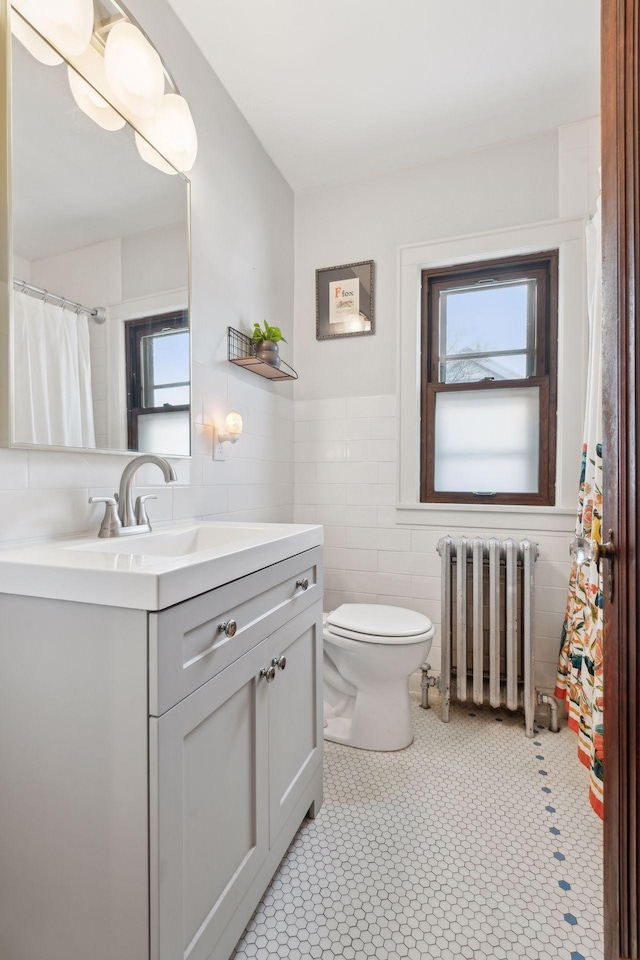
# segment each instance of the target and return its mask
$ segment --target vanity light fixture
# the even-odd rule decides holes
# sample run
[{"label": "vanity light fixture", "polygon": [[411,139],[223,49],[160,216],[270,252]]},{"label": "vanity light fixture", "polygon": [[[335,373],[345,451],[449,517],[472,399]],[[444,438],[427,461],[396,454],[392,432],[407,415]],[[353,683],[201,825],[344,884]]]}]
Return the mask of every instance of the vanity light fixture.
[{"label": "vanity light fixture", "polygon": [[[11,19],[13,35],[41,62],[53,66],[63,62],[57,51],[69,59],[68,74],[72,94],[79,108],[105,130],[119,130],[128,119],[134,128],[138,152],[144,161],[166,173],[188,172],[195,162],[198,147],[196,128],[187,102],[181,95],[156,50],[119,0],[109,0],[118,14],[94,26],[93,0],[11,0],[16,14]],[[171,91],[165,94],[165,80]],[[48,39],[56,49],[49,48]]]},{"label": "vanity light fixture", "polygon": [[[135,138],[139,153],[145,161],[170,174],[177,172],[162,157],[167,158],[175,168],[185,172],[191,169],[196,159],[198,143],[195,125],[188,105],[185,99],[177,94],[169,93],[164,96],[158,110],[152,120],[140,123],[144,138],[136,132]],[[159,154],[151,145],[157,147]]]},{"label": "vanity light fixture", "polygon": [[107,80],[115,96],[134,117],[143,120],[151,120],[156,114],[163,100],[165,80],[162,62],[156,51],[137,26],[129,22],[123,21],[115,24],[109,31],[104,50],[104,62]]},{"label": "vanity light fixture", "polygon": [[68,65],[67,69],[70,88],[73,96],[79,108],[96,123],[105,130],[112,131],[122,129],[126,122],[125,118],[119,113],[99,94],[95,88],[85,81],[82,77],[72,66]]},{"label": "vanity light fixture", "polygon": [[228,442],[233,444],[237,442],[242,432],[243,426],[243,421],[241,416],[238,412],[232,411],[226,416],[225,423],[226,433],[219,432],[216,426],[213,427],[213,436],[212,459],[225,460],[222,444]]},{"label": "vanity light fixture", "polygon": [[65,56],[80,56],[87,48],[91,40],[94,26],[94,15],[93,0],[13,0],[13,4],[24,17]]},{"label": "vanity light fixture", "polygon": [[19,16],[12,16],[11,23],[12,32],[15,36],[35,59],[44,64],[50,66],[54,66],[63,63],[63,58],[57,54],[53,48],[41,38],[37,32],[23,19]]}]

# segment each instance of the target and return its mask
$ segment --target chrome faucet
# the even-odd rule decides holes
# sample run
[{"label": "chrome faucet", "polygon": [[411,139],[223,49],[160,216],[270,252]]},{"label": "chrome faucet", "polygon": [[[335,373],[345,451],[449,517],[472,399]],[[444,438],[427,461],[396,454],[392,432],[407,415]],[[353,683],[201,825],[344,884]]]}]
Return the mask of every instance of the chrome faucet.
[{"label": "chrome faucet", "polygon": [[103,502],[106,506],[105,513],[98,536],[102,538],[123,536],[151,532],[151,527],[144,502],[150,499],[158,499],[153,495],[137,496],[134,507],[132,488],[133,476],[144,463],[155,463],[162,471],[166,483],[175,482],[177,478],[174,467],[164,458],[149,453],[135,458],[128,463],[123,472],[120,483],[119,492],[112,497],[91,497],[88,502],[93,503]]}]

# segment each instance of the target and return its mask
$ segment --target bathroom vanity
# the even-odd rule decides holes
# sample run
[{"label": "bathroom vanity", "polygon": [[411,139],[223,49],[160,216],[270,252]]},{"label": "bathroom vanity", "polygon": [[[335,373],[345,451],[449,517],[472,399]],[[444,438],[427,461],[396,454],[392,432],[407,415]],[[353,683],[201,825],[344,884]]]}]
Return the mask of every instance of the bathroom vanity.
[{"label": "bathroom vanity", "polygon": [[0,552],[0,957],[17,960],[227,960],[277,866],[305,816],[314,817],[322,801],[322,617],[321,528],[292,524],[183,524],[119,542],[87,538]]}]

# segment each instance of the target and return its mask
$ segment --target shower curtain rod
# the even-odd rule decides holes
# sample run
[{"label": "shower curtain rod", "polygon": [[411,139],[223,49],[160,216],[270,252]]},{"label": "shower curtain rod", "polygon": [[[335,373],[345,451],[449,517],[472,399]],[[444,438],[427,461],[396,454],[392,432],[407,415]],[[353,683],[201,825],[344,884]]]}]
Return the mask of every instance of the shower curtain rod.
[{"label": "shower curtain rod", "polygon": [[39,297],[45,301],[57,303],[64,307],[65,306],[69,307],[77,313],[82,313],[86,314],[99,324],[105,323],[106,317],[106,312],[104,307],[91,308],[70,300],[64,297],[53,294],[43,288],[34,285],[14,277],[13,284],[27,294],[35,297]]}]

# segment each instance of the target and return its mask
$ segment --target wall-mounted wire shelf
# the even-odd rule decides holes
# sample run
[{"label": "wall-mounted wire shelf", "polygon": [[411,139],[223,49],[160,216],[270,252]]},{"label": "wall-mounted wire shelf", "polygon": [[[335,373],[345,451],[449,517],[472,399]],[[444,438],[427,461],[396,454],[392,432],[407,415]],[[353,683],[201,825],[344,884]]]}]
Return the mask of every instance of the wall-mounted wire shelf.
[{"label": "wall-mounted wire shelf", "polygon": [[258,358],[255,354],[251,338],[234,328],[228,327],[228,361],[247,368],[258,375],[275,381],[294,380],[298,379],[297,373],[281,359],[279,367]]}]

